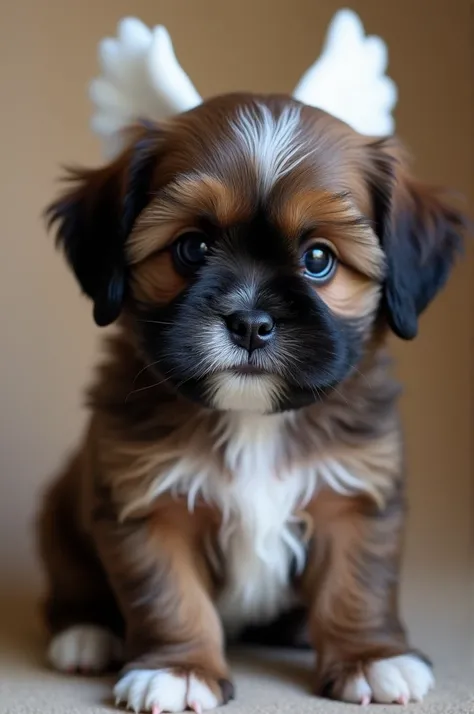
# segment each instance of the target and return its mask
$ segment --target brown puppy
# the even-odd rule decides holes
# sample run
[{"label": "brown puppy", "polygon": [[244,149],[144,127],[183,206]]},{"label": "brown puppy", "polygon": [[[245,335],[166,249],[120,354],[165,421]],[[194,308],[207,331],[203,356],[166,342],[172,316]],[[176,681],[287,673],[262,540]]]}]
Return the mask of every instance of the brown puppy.
[{"label": "brown puppy", "polygon": [[66,670],[100,670],[123,656],[126,665],[115,689],[116,697],[137,711],[200,711],[227,702],[234,692],[224,652],[224,637],[238,637],[250,626],[262,626],[303,607],[311,643],[318,653],[314,682],[315,692],[352,702],[421,700],[433,683],[431,668],[410,646],[398,616],[397,594],[404,511],[403,459],[396,407],[398,389],[390,375],[384,346],[390,329],[405,340],[415,337],[418,317],[444,283],[461,241],[462,217],[435,191],[412,180],[397,142],[365,138],[329,115],[286,98],[237,95],[214,99],[162,126],[137,129],[121,157],[102,169],[72,173],[69,191],[48,210],[51,223],[58,225],[58,240],[84,292],[93,300],[95,320],[102,325],[117,321],[117,334],[108,341],[108,354],[89,391],[90,425],[81,447],[47,495],[40,520],[41,551],[50,582],[45,611],[52,636],[49,654],[53,666]]}]

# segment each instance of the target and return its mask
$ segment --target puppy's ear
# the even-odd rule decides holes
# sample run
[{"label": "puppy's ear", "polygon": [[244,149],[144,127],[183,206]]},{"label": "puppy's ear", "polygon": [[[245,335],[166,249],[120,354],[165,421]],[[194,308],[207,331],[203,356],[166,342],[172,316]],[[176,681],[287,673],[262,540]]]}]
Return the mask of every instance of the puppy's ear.
[{"label": "puppy's ear", "polygon": [[446,282],[454,261],[463,244],[462,235],[467,224],[467,220],[460,211],[450,205],[444,193],[438,189],[417,182],[409,175],[403,150],[392,138],[371,143],[370,150],[372,156],[370,181],[373,195],[376,230],[386,255],[387,272],[384,290],[384,306],[391,329],[402,339],[413,339],[417,333],[419,316]]},{"label": "puppy's ear", "polygon": [[94,301],[94,321],[100,326],[105,326],[116,320],[121,312],[126,286],[125,243],[137,217],[150,200],[150,189],[157,160],[161,138],[157,129],[141,129],[132,132],[128,148],[115,160],[105,167],[89,170],[69,170],[65,180],[71,185],[61,197],[47,208],[45,213],[49,226],[57,225],[57,245],[63,248],[66,257],[82,289]]}]

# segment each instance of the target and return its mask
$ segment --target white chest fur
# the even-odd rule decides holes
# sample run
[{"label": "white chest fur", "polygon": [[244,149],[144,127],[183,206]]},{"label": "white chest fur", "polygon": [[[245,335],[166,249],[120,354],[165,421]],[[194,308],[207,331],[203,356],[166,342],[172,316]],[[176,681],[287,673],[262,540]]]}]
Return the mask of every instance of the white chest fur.
[{"label": "white chest fur", "polygon": [[270,620],[289,605],[292,600],[289,579],[292,563],[301,570],[304,566],[305,548],[297,533],[297,510],[308,499],[315,487],[315,475],[306,471],[292,471],[279,476],[278,469],[281,465],[281,437],[278,421],[281,417],[242,416],[229,418],[228,429],[233,429],[225,453],[227,465],[234,475],[231,482],[219,485],[214,497],[221,501],[224,511],[224,520],[219,539],[227,568],[226,585],[218,603],[219,610],[226,626],[231,631],[248,622],[262,623]]},{"label": "white chest fur", "polygon": [[[318,459],[287,458],[288,433],[284,436],[285,420],[292,419],[291,415],[264,416],[246,412],[229,412],[222,417],[212,439],[213,448],[221,452],[227,476],[206,451],[189,444],[189,451],[182,447],[162,454],[161,473],[138,504],[148,503],[166,491],[186,496],[191,511],[198,497],[216,506],[222,514],[222,525],[217,539],[225,570],[225,585],[217,606],[228,631],[237,631],[246,624],[268,622],[292,603],[290,576],[292,565],[301,570],[305,563],[305,545],[299,534],[297,513],[323,484],[345,495],[363,491],[372,492],[373,484],[358,472],[352,459],[325,455]],[[315,432],[313,445],[317,450],[318,436]]]},{"label": "white chest fur", "polygon": [[246,624],[269,621],[291,603],[290,574],[293,565],[300,570],[304,567],[305,547],[298,534],[297,510],[310,498],[316,487],[317,471],[313,464],[310,469],[286,469],[282,475],[283,452],[282,423],[283,415],[265,416],[249,413],[229,413],[222,416],[215,437],[215,447],[222,450],[225,468],[230,478],[212,466],[213,461],[203,455],[201,460],[195,454],[191,457],[183,452],[173,460],[173,466],[154,484],[153,497],[167,491],[187,496],[189,508],[193,509],[197,496],[218,507],[222,515],[222,525],[219,533],[218,544],[225,570],[225,586],[217,605],[228,632],[236,631]]}]

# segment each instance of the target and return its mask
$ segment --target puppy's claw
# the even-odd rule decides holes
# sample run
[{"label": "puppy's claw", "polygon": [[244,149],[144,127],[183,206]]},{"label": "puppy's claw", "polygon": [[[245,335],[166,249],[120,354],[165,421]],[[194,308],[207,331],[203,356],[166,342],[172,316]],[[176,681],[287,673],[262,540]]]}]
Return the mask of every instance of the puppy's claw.
[{"label": "puppy's claw", "polygon": [[361,706],[367,706],[370,704],[371,698],[369,695],[364,695],[361,700],[360,703]]},{"label": "puppy's claw", "polygon": [[161,708],[157,705],[153,705],[152,710],[152,714],[162,714],[162,712]]},{"label": "puppy's claw", "polygon": [[192,711],[193,711],[197,714],[202,714],[202,705],[198,702],[194,701],[189,704]]},{"label": "puppy's claw", "polygon": [[403,706],[407,706],[408,704],[409,699],[407,695],[402,695],[397,699],[397,703]]}]

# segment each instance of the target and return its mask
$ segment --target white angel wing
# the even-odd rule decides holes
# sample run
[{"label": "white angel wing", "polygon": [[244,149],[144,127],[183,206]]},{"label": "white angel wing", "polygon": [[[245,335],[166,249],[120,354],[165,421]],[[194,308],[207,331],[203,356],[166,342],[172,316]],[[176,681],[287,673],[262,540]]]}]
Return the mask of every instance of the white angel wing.
[{"label": "white angel wing", "polygon": [[349,124],[360,133],[370,135],[384,135],[393,133],[395,124],[392,115],[397,99],[397,89],[395,83],[385,74],[388,54],[386,44],[379,36],[366,36],[363,25],[357,14],[350,10],[344,9],[337,12],[332,21],[328,31],[323,51],[319,59],[305,73],[293,93],[294,97],[304,103],[321,108]]},{"label": "white angel wing", "polygon": [[[133,123],[142,119],[159,121],[199,105],[202,100],[191,81],[177,61],[169,34],[162,25],[151,30],[138,19],[126,18],[119,23],[116,38],[106,38],[99,45],[100,76],[90,83],[90,96],[94,106],[91,128],[103,139],[104,154],[110,159],[122,149],[121,130]],[[350,10],[340,10],[333,18],[321,56],[303,76],[293,94],[295,98],[305,103],[322,108],[348,123],[361,133],[372,135],[391,134],[394,129],[394,121],[391,113],[397,101],[397,91],[394,83],[385,73],[387,62],[387,47],[379,37],[365,35],[364,28],[358,16]]]},{"label": "white angel wing", "polygon": [[125,18],[119,23],[116,38],[105,38],[99,45],[99,59],[102,73],[90,83],[90,96],[95,109],[91,122],[91,129],[102,138],[105,155],[110,158],[116,155],[122,147],[120,130],[141,119],[158,121],[197,106],[202,100],[191,81],[177,61],[169,34],[163,26],[158,26],[151,30],[136,18]]}]

